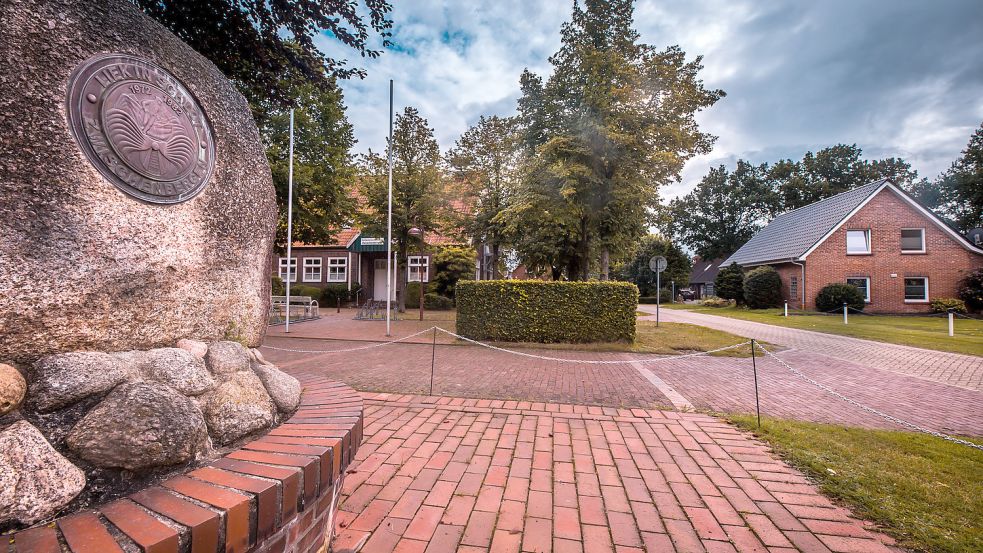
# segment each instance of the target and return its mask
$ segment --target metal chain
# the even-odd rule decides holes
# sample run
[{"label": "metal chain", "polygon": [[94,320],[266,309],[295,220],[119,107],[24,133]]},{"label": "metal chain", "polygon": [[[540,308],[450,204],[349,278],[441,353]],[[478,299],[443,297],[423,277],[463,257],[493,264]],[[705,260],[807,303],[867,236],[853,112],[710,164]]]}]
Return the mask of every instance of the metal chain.
[{"label": "metal chain", "polygon": [[877,416],[901,426],[955,443],[983,451],[983,445],[978,444],[957,438],[943,433],[930,430],[915,424],[882,412],[850,398],[809,377],[791,366],[772,352],[756,342],[757,346],[766,354],[774,359],[794,374],[817,387],[839,399]]},{"label": "metal chain", "polygon": [[431,327],[418,332],[398,339],[385,342],[375,343],[370,345],[351,348],[331,350],[306,350],[285,348],[281,348],[273,346],[263,345],[259,347],[272,350],[297,353],[338,353],[365,350],[380,347],[404,341],[431,331],[436,327]]}]

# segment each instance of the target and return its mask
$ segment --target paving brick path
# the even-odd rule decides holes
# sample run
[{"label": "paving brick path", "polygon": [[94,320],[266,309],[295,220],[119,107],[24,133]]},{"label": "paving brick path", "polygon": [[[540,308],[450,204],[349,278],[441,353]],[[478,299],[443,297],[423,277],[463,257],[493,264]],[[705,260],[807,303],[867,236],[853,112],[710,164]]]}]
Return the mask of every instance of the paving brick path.
[{"label": "paving brick path", "polygon": [[361,545],[362,552],[583,552],[587,553],[682,552],[888,552],[890,541],[827,500],[802,475],[771,455],[766,446],[719,420],[702,414],[561,404],[380,394],[365,394],[365,440],[344,485],[333,552],[350,552]]},{"label": "paving brick path", "polygon": [[[731,318],[722,316],[663,308],[660,320],[696,324],[793,348],[834,359],[847,361],[853,364],[882,369],[979,391],[983,390],[983,341],[980,345],[980,356],[964,355],[860,339]],[[654,313],[655,306],[640,305],[638,310]]]},{"label": "paving brick path", "polygon": [[[611,406],[673,409],[674,404],[631,364],[615,365],[571,364],[526,358],[474,346],[438,345],[434,361],[434,393],[447,396]],[[983,411],[979,392],[793,349],[777,354],[807,375],[856,400],[933,430],[964,435],[983,435]],[[281,352],[264,348],[265,355],[284,368],[316,367],[321,375],[344,382],[360,390],[423,394],[430,393],[431,344],[395,344],[359,352],[312,354]],[[750,358],[704,357],[672,359],[642,365],[701,411],[753,413],[754,409],[754,386]],[[900,427],[829,395],[797,377],[772,359],[758,358],[759,384],[762,414],[779,417],[875,428],[896,429]],[[366,346],[367,342],[282,338],[270,337],[266,344],[293,349],[327,350]],[[626,359],[644,357],[636,354],[602,353],[526,349],[522,351],[557,357],[595,359]]]}]

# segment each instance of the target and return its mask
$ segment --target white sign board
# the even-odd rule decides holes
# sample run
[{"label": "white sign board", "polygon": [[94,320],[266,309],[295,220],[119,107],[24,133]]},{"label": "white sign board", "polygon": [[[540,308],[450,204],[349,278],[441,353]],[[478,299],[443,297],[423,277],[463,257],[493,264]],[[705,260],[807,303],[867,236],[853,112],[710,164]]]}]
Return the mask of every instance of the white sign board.
[{"label": "white sign board", "polygon": [[659,273],[663,272],[667,266],[667,261],[665,257],[661,256],[655,256],[650,259],[649,266],[651,271]]}]

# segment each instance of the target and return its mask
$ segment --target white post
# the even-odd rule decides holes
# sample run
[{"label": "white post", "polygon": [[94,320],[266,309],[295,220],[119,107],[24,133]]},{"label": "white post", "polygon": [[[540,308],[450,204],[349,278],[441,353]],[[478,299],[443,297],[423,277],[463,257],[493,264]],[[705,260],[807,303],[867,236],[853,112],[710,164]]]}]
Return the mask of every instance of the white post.
[{"label": "white post", "polygon": [[784,303],[784,317],[788,317],[788,303],[786,300]]},{"label": "white post", "polygon": [[387,267],[386,290],[386,337],[391,336],[391,299],[392,273],[393,269],[392,262],[392,246],[391,242],[392,236],[392,209],[393,155],[393,80],[390,78],[390,101],[389,124],[388,155],[388,200],[387,223]]},{"label": "white post", "polygon": [[657,327],[659,326],[660,312],[661,288],[660,280],[661,278],[661,272],[657,271],[657,314],[656,312],[657,318]]},{"label": "white post", "polygon": [[675,289],[674,280],[671,281],[672,289],[671,303],[674,303],[676,294],[675,293]]},{"label": "white post", "polygon": [[843,307],[843,321],[845,325],[848,324],[848,304],[844,302]]},{"label": "white post", "polygon": [[294,111],[292,108],[290,112],[289,129],[289,158],[288,181],[288,218],[287,241],[286,303],[286,314],[285,333],[289,333],[290,321],[291,280],[292,250],[292,205],[293,161],[294,139]]},{"label": "white post", "polygon": [[951,338],[954,336],[954,313],[953,309],[948,309],[948,334]]}]

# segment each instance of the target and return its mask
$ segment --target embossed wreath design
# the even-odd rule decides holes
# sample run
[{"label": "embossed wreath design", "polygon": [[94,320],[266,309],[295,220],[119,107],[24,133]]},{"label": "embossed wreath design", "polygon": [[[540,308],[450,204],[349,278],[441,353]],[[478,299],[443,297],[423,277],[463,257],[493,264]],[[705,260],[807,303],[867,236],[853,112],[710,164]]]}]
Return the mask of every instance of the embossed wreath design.
[{"label": "embossed wreath design", "polygon": [[181,122],[171,109],[158,99],[139,100],[128,94],[123,94],[115,106],[107,111],[106,118],[107,137],[129,164],[143,173],[165,180],[177,178],[190,169],[195,156],[195,147]]}]

